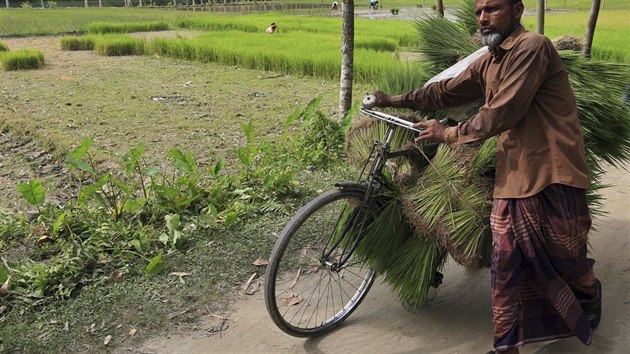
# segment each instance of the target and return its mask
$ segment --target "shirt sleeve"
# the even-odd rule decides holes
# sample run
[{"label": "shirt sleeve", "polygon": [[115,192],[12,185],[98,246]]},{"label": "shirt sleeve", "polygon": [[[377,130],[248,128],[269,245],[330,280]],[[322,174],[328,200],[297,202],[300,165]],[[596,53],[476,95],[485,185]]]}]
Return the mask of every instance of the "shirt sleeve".
[{"label": "shirt sleeve", "polygon": [[405,94],[389,97],[393,108],[405,108],[423,111],[436,111],[444,108],[457,106],[474,100],[483,97],[483,90],[479,83],[477,71],[472,68],[473,64],[458,76],[433,83],[425,88],[420,88]]},{"label": "shirt sleeve", "polygon": [[480,108],[479,113],[467,121],[459,124],[457,128],[457,143],[461,144],[489,138],[513,127],[526,115],[539,88],[547,76],[549,57],[550,44],[539,40],[523,41],[519,46],[512,48],[515,52],[508,56],[510,61],[504,64],[505,69],[499,74],[500,78],[494,81],[486,80],[486,85],[490,85],[489,89],[491,94],[490,99]]}]

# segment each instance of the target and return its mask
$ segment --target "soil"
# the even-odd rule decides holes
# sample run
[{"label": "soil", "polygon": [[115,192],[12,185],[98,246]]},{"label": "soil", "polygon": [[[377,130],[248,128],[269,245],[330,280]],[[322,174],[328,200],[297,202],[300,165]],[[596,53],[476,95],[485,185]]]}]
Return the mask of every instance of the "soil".
[{"label": "soil", "polygon": [[[446,267],[444,280],[434,300],[415,312],[407,311],[387,285],[376,283],[362,304],[339,329],[323,337],[306,339],[292,337],[279,330],[266,312],[263,295],[260,291],[252,295],[241,295],[234,303],[231,312],[209,315],[193,329],[163,337],[149,339],[139,347],[122,349],[120,353],[297,353],[424,353],[445,354],[484,353],[491,349],[493,328],[491,320],[490,283],[488,271],[470,272],[451,261]],[[596,221],[595,229],[590,236],[596,274],[603,284],[603,312],[601,325],[594,334],[591,346],[585,347],[575,338],[529,344],[523,348],[522,353],[607,353],[616,354],[627,353],[630,341],[627,335],[630,329],[630,204],[630,177],[627,170],[609,167],[603,181],[612,186],[604,191],[606,216]]]}]

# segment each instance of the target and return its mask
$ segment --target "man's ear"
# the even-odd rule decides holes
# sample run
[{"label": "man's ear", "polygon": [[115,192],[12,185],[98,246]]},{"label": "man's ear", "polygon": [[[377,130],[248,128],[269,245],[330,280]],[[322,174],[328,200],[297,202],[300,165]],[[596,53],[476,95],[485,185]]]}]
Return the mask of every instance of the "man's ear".
[{"label": "man's ear", "polygon": [[512,7],[512,11],[514,16],[517,20],[520,20],[522,15],[524,11],[524,6],[522,2],[518,2]]}]

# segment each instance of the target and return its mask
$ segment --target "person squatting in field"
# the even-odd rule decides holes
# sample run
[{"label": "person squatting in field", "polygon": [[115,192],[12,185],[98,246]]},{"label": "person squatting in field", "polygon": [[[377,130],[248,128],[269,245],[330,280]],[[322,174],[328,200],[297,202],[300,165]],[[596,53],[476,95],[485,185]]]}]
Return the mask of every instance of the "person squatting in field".
[{"label": "person squatting in field", "polygon": [[434,119],[414,124],[415,128],[423,129],[416,140],[428,139],[449,144],[463,144],[498,136],[493,208],[491,218],[493,252],[492,256],[491,277],[495,352],[516,354],[524,343],[575,336],[586,345],[591,344],[592,331],[598,326],[601,315],[601,284],[593,273],[594,260],[587,257],[587,237],[591,223],[586,198],[589,177],[576,101],[560,57],[550,40],[542,35],[525,31],[520,22],[524,9],[521,0],[476,0],[476,14],[481,43],[490,49],[459,75],[401,95],[391,96],[376,90],[377,106],[433,111],[485,97],[485,102],[476,115],[454,127],[448,127]]}]

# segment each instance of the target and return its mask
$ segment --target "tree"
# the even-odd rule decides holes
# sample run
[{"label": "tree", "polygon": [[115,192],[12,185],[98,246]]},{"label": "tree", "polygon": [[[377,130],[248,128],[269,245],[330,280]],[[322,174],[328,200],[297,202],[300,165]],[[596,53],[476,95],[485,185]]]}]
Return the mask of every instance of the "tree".
[{"label": "tree", "polygon": [[545,8],[545,0],[537,0],[536,17],[537,15],[537,33],[542,34],[544,34],[544,28]]},{"label": "tree", "polygon": [[10,8],[9,1],[10,0],[5,0],[6,2],[6,7],[7,9]]},{"label": "tree", "polygon": [[88,2],[88,0],[84,0],[84,7],[87,8],[89,7]]},{"label": "tree", "polygon": [[443,0],[436,0],[436,10],[439,16],[444,17],[444,13]]},{"label": "tree", "polygon": [[339,113],[341,117],[345,116],[351,108],[352,104],[353,69],[354,32],[354,0],[342,0],[342,30],[341,53],[340,93],[339,108]]},{"label": "tree", "polygon": [[601,2],[600,0],[593,0],[590,13],[585,35],[585,42],[582,51],[582,56],[585,58],[590,58],[593,39]]}]

